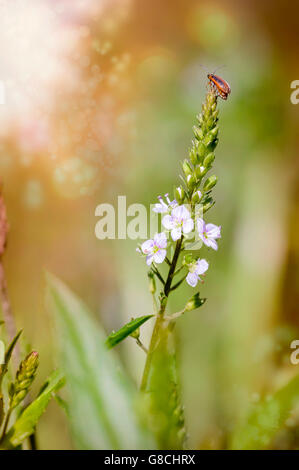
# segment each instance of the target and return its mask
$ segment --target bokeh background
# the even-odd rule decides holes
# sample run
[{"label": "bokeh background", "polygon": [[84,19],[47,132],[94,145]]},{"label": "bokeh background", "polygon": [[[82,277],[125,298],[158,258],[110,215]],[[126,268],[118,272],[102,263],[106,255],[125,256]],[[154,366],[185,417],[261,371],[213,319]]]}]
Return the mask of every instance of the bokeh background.
[{"label": "bokeh background", "polygon": [[[0,106],[0,172],[10,225],[9,242],[5,262],[10,295],[18,327],[24,328],[23,348],[30,344],[41,354],[40,383],[56,362],[55,335],[44,301],[44,269],[60,277],[78,293],[95,313],[108,332],[119,327],[133,316],[152,312],[151,298],[147,290],[146,266],[135,252],[135,242],[130,240],[98,240],[95,235],[95,207],[107,202],[117,206],[117,195],[127,195],[127,203],[155,203],[157,195],[170,191],[178,180],[179,160],[186,156],[192,135],[192,127],[206,92],[206,73],[202,65],[211,70],[225,64],[219,73],[231,84],[232,93],[228,101],[220,103],[220,141],[216,155],[215,172],[220,178],[215,191],[217,204],[209,213],[209,221],[222,225],[223,235],[218,253],[204,253],[212,263],[200,294],[209,299],[203,308],[177,322],[177,335],[182,383],[190,448],[225,448],[231,432],[246,413],[249,406],[285,383],[299,368],[290,364],[290,341],[299,338],[298,301],[298,135],[299,107],[290,103],[290,82],[299,78],[298,51],[299,2],[243,0],[202,1],[198,0],[3,0],[1,4],[1,41],[0,80],[4,86],[5,98]],[[71,448],[65,416],[57,404],[52,403],[39,425],[38,436],[40,448]],[[145,356],[130,338],[118,350],[132,378],[138,382]],[[299,417],[294,414],[272,444],[275,448],[293,448],[299,445]],[[186,286],[171,300],[172,309],[181,307],[192,290]],[[152,328],[148,324],[141,335],[146,344]]]}]

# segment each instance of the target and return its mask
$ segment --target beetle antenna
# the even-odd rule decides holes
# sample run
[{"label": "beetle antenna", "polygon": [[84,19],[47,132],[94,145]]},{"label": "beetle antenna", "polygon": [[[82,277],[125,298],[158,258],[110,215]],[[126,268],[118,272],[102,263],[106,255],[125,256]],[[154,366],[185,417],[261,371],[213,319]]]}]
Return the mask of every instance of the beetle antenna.
[{"label": "beetle antenna", "polygon": [[201,64],[198,65],[202,67],[209,73],[210,73],[209,69],[207,69],[207,67],[205,65]]}]

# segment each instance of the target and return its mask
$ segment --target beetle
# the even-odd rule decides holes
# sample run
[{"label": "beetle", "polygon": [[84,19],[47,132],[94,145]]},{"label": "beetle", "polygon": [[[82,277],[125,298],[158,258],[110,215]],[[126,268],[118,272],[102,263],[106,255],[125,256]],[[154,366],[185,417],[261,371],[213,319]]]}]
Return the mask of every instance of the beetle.
[{"label": "beetle", "polygon": [[229,84],[223,79],[213,73],[208,73],[207,77],[209,81],[210,88],[213,90],[216,95],[216,96],[220,96],[223,100],[227,100],[228,96],[231,92],[231,89]]}]

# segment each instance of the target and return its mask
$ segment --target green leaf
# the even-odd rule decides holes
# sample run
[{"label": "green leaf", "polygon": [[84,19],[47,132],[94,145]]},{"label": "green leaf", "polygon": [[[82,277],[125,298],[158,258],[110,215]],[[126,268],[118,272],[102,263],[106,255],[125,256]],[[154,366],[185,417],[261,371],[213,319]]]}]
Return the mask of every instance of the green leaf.
[{"label": "green leaf", "polygon": [[231,449],[256,450],[267,448],[278,431],[283,427],[286,420],[294,408],[299,402],[299,374],[275,393],[265,399],[259,404],[254,405],[248,416],[247,421],[238,427],[232,438]]},{"label": "green leaf", "polygon": [[148,320],[154,316],[152,315],[145,315],[132,320],[116,332],[111,333],[106,340],[105,344],[108,348],[108,349],[112,348],[118,344],[120,342],[130,335],[135,331],[143,324]]},{"label": "green leaf", "polygon": [[137,413],[137,392],[124,372],[116,355],[105,346],[105,334],[84,305],[63,283],[52,275],[48,275],[48,298],[51,310],[56,317],[58,329],[58,338],[60,342],[63,368],[66,374],[69,396],[69,402],[70,424],[76,445],[79,449],[139,449],[154,448],[155,444],[153,440],[141,425]]},{"label": "green leaf", "polygon": [[41,416],[44,412],[52,396],[63,386],[65,381],[64,377],[60,371],[54,371],[49,377],[37,398],[29,405],[25,409],[5,437],[1,445],[3,448],[10,449],[18,446],[35,431],[35,428]]}]

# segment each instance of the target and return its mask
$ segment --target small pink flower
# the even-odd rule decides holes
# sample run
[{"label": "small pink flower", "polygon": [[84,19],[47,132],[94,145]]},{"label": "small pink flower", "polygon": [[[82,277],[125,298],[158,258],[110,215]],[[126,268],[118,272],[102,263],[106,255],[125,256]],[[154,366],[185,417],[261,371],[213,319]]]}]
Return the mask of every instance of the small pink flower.
[{"label": "small pink flower", "polygon": [[212,248],[216,251],[218,249],[218,245],[216,241],[216,239],[222,238],[221,237],[221,226],[217,226],[213,224],[205,224],[204,220],[203,219],[199,219],[197,220],[197,224],[198,232],[199,236],[205,245]]},{"label": "small pink flower", "polygon": [[191,264],[189,267],[189,272],[186,278],[186,282],[192,287],[195,287],[200,279],[201,281],[200,275],[204,274],[207,270],[209,266],[208,262],[204,259],[198,259],[196,263]]},{"label": "small pink flower", "polygon": [[194,227],[194,223],[189,211],[184,205],[175,207],[172,211],[171,215],[167,215],[163,217],[162,222],[163,225],[166,229],[171,231],[171,238],[175,241],[181,238],[182,234],[187,234],[191,232]]},{"label": "small pink flower", "polygon": [[166,257],[167,239],[166,234],[162,232],[155,235],[153,239],[150,239],[144,242],[141,246],[141,251],[146,255],[146,262],[149,267],[153,262],[158,264],[162,263]]}]

